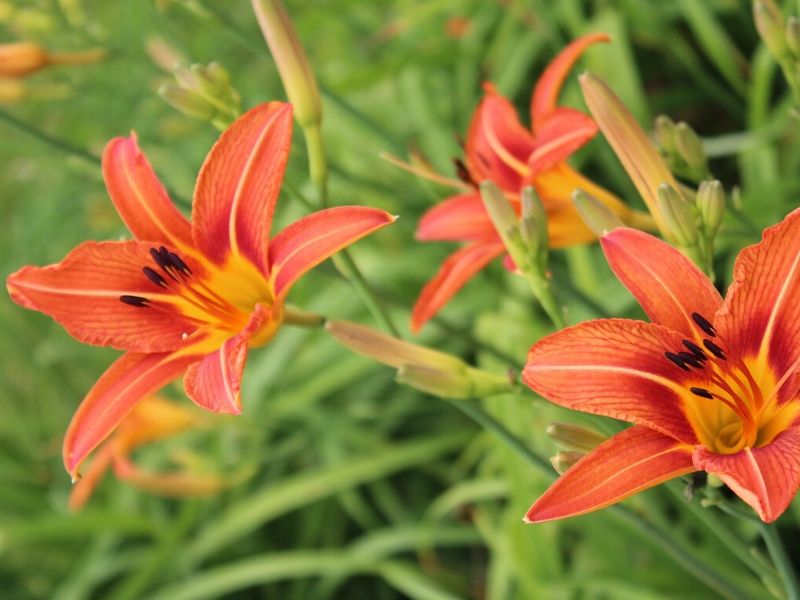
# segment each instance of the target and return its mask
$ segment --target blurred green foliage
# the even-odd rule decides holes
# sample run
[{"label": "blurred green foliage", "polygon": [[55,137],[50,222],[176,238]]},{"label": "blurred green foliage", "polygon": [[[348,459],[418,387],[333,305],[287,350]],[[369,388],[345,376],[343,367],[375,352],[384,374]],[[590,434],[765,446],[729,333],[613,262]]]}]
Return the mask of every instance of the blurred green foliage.
[{"label": "blurred green foliage", "polygon": [[[678,483],[638,495],[626,505],[673,536],[679,552],[672,552],[613,511],[537,526],[523,526],[520,517],[553,476],[536,471],[491,434],[483,432],[451,404],[394,385],[391,370],[345,352],[319,331],[285,328],[271,345],[253,352],[247,370],[242,418],[221,420],[218,429],[175,440],[207,468],[244,469],[252,474],[245,482],[209,499],[173,500],[150,496],[108,477],[82,513],[70,515],[65,507],[70,485],[59,456],[61,437],[80,399],[116,353],[80,345],[47,317],[23,310],[3,297],[0,303],[0,596],[7,599],[392,598],[714,598],[719,596],[684,560],[704,564],[755,598],[764,588],[719,536],[723,529],[757,545],[755,530],[692,504],[688,511]],[[726,281],[735,252],[796,206],[800,183],[797,120],[790,120],[785,86],[753,29],[749,4],[743,0],[559,0],[381,0],[286,1],[323,89],[324,133],[332,170],[330,203],[364,203],[401,215],[397,224],[355,246],[352,253],[367,279],[407,335],[408,313],[417,293],[450,249],[447,244],[416,244],[412,235],[419,215],[448,192],[379,160],[378,153],[420,150],[436,169],[448,175],[485,80],[491,80],[525,112],[531,86],[562,44],[588,30],[607,30],[615,43],[591,49],[583,63],[617,90],[643,124],[660,112],[688,122],[704,137],[714,173],[727,187],[741,186],[741,210],[725,221],[716,269]],[[82,239],[116,239],[127,234],[105,194],[96,157],[108,139],[134,130],[160,177],[188,212],[195,174],[218,131],[171,109],[155,92],[170,77],[146,51],[159,38],[191,63],[217,61],[229,71],[245,107],[285,96],[247,0],[157,0],[120,3],[97,0],[1,0],[0,41],[36,40],[54,51],[104,46],[109,57],[97,66],[46,69],[25,81],[31,97],[0,109],[0,262],[3,278],[24,264],[55,263]],[[469,284],[420,339],[499,372],[520,367],[530,344],[548,331],[548,323],[520,282],[495,264]],[[595,246],[553,253],[551,271],[572,323],[597,315],[641,316],[632,299],[612,277]],[[585,419],[522,393],[483,400],[484,408],[544,457],[556,450],[543,434],[549,421]],[[326,263],[296,288],[290,300],[307,310],[373,324],[351,287]],[[585,172],[641,208],[641,202],[604,141],[598,139],[576,157]],[[297,195],[312,196],[302,139],[297,135],[279,212],[279,225],[307,212]],[[167,466],[176,449],[169,443],[140,453],[146,465]],[[573,79],[564,93],[567,105],[583,106]],[[179,384],[167,391],[180,398]]]}]

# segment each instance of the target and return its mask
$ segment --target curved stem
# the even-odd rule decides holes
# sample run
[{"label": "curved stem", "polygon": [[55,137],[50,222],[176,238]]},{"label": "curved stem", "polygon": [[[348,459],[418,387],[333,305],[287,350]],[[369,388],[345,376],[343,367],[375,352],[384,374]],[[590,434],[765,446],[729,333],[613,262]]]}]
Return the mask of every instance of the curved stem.
[{"label": "curved stem", "polygon": [[800,600],[800,588],[794,568],[787,554],[774,523],[767,524],[759,521],[759,530],[769,552],[771,558],[783,581],[788,600]]},{"label": "curved stem", "polygon": [[[725,577],[708,565],[700,558],[655,525],[627,507],[618,504],[607,508],[608,511],[645,538],[651,541],[683,568],[721,596],[731,600],[747,600],[749,596],[727,581]],[[554,474],[551,465],[532,450],[521,440],[498,421],[473,402],[461,400],[446,400],[483,428],[493,433],[521,458],[546,476],[552,478]]]}]

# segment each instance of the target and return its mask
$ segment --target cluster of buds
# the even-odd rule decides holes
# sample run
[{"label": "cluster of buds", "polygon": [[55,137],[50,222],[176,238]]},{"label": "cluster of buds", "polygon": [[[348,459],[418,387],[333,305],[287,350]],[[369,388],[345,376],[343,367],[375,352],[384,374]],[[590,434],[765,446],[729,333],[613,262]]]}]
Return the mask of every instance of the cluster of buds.
[{"label": "cluster of buds", "polygon": [[726,205],[725,194],[722,184],[717,180],[707,180],[701,182],[696,192],[680,187],[676,188],[666,184],[661,184],[658,189],[659,208],[677,245],[712,277],[713,275],[713,245],[715,237],[722,223]]},{"label": "cluster of buds", "polygon": [[327,331],[341,344],[354,352],[396,369],[398,382],[439,397],[454,399],[463,399],[488,396],[512,391],[518,386],[513,376],[495,374],[472,367],[456,356],[404,341],[356,323],[344,321],[329,321],[326,325]]},{"label": "cluster of buds", "polygon": [[654,128],[656,141],[671,171],[684,178],[693,181],[699,181],[709,178],[708,158],[705,153],[702,142],[696,132],[686,123],[682,121],[676,123],[663,114],[656,118]]},{"label": "cluster of buds", "polygon": [[573,424],[556,422],[549,425],[546,430],[547,435],[560,449],[550,459],[554,469],[561,475],[577,462],[586,454],[608,438],[588,428]]},{"label": "cluster of buds", "polygon": [[209,122],[220,130],[224,130],[242,114],[240,94],[232,87],[229,75],[225,69],[215,61],[208,65],[194,64],[188,67],[179,67],[174,70],[175,83],[165,83],[159,90],[160,96],[177,110],[189,116]]},{"label": "cluster of buds", "polygon": [[[596,77],[586,74],[581,77],[581,85],[590,111],[639,191],[665,238],[680,248],[713,278],[713,243],[725,212],[725,195],[721,182],[709,178],[707,158],[698,135],[685,123],[674,124],[668,117],[659,117],[656,122],[656,137],[663,151],[663,156],[658,150],[627,108],[611,89]],[[589,226],[600,235],[620,225],[585,194],[578,191],[574,198],[579,210]],[[697,191],[687,188],[678,182],[671,167],[677,167],[675,173],[701,182]]]},{"label": "cluster of buds", "polygon": [[562,309],[557,304],[552,294],[548,269],[548,244],[547,212],[531,185],[523,188],[520,198],[520,216],[503,192],[490,180],[480,183],[481,198],[494,226],[514,264],[515,270],[526,278],[534,295],[555,324],[559,326],[563,323]]},{"label": "cluster of buds", "polygon": [[798,103],[800,103],[800,19],[795,16],[784,17],[780,9],[774,0],[754,0],[753,5],[753,16],[759,35],[771,54],[779,64],[793,92]]}]

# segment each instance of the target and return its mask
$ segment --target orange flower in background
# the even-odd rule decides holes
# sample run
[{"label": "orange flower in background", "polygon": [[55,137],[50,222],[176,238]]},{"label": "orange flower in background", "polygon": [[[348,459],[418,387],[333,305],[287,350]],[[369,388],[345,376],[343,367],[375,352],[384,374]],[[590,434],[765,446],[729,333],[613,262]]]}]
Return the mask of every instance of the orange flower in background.
[{"label": "orange flower in background", "polygon": [[511,102],[499,94],[491,84],[485,84],[485,95],[472,118],[465,147],[466,163],[462,177],[470,181],[473,187],[466,192],[450,197],[424,214],[416,232],[417,239],[425,241],[456,241],[468,244],[448,257],[432,280],[425,286],[412,312],[411,330],[417,331],[446,304],[467,281],[494,259],[505,253],[505,248],[485,209],[475,184],[491,179],[509,198],[520,213],[519,194],[523,187],[533,185],[547,212],[549,245],[556,248],[589,242],[595,238],[572,205],[571,194],[578,187],[602,202],[624,221],[647,220],[646,216],[635,213],[612,194],[584,177],[565,162],[568,157],[591,139],[597,133],[597,126],[590,117],[577,110],[556,106],[564,82],[574,64],[586,48],[595,43],[610,40],[606,34],[591,34],[575,40],[563,50],[545,70],[534,89],[531,104],[531,131],[522,125]]},{"label": "orange flower in background", "polygon": [[647,234],[621,227],[600,239],[611,268],[644,308],[653,323],[622,319],[604,319],[586,322],[553,334],[532,346],[522,377],[533,390],[561,406],[630,421],[634,425],[601,444],[573,466],[530,508],[525,520],[539,522],[581,514],[602,508],[664,481],[698,470],[716,474],[767,523],[780,517],[800,486],[800,307],[795,301],[800,291],[800,209],[765,231],[761,242],[742,251],[736,260],[733,283],[724,301],[706,276],[678,250]]},{"label": "orange flower in background", "polygon": [[191,223],[175,208],[133,137],[113,139],[103,154],[103,173],[111,199],[136,240],[115,242],[84,242],[59,263],[43,268],[26,266],[8,277],[7,285],[13,301],[51,316],[79,341],[127,351],[97,380],[71,421],[64,443],[64,464],[73,477],[84,459],[143,397],[185,372],[184,385],[188,396],[198,405],[214,412],[239,413],[241,379],[249,348],[267,343],[283,322],[285,295],[303,274],[344,247],[394,221],[391,215],[370,207],[344,206],[318,211],[295,222],[270,239],[270,228],[291,143],[292,114],[291,105],[273,101],[250,110],[225,131],[207,156],[196,182]]},{"label": "orange flower in background", "polygon": [[69,505],[71,510],[78,510],[84,506],[108,470],[112,467],[117,478],[147,491],[171,497],[201,496],[215,493],[231,483],[231,479],[213,474],[199,474],[182,471],[163,473],[154,473],[140,469],[131,460],[130,454],[138,447],[175,436],[185,431],[208,425],[198,412],[156,396],[149,396],[140,402],[122,421],[112,434],[99,447],[85,473],[70,490]]}]

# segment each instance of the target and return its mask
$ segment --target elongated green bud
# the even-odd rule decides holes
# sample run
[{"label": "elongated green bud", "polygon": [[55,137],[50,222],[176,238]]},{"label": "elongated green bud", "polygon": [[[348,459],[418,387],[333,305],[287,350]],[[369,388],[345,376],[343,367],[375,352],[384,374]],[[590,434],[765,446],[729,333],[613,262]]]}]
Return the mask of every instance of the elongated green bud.
[{"label": "elongated green bud", "polygon": [[586,455],[582,452],[570,451],[560,451],[549,459],[555,471],[560,475],[562,475],[570,468],[582,458]]},{"label": "elongated green bud", "polygon": [[322,107],[318,87],[305,52],[287,12],[281,0],[252,0],[252,5],[263,34],[277,67],[288,98],[293,107],[294,115],[301,127],[305,128],[310,125],[319,125],[322,117]]},{"label": "elongated green bud", "polygon": [[717,180],[701,182],[697,194],[696,203],[704,229],[707,235],[712,236],[717,232],[723,220],[726,208],[725,193],[722,184]]},{"label": "elongated green bud", "polygon": [[168,83],[161,86],[158,92],[163,99],[172,106],[184,114],[203,120],[211,120],[216,114],[216,109],[197,93],[184,89],[173,84]]},{"label": "elongated green bud", "polygon": [[755,0],[753,3],[753,14],[756,27],[761,38],[768,48],[771,54],[778,60],[783,60],[788,52],[788,47],[785,35],[785,29],[784,18],[777,4],[772,0]]},{"label": "elongated green bud", "polygon": [[623,222],[604,204],[585,191],[577,189],[572,194],[572,201],[582,219],[591,230],[597,237],[601,237],[617,228],[626,226]]},{"label": "elongated green bud", "polygon": [[607,437],[587,428],[575,424],[555,422],[549,425],[546,430],[547,436],[563,449],[572,451],[587,452],[592,450],[597,446],[607,440]]},{"label": "elongated green bud", "polygon": [[688,247],[695,245],[698,239],[698,233],[691,205],[671,186],[667,184],[661,184],[658,189],[658,196],[659,208],[673,237],[683,246]]},{"label": "elongated green bud", "polygon": [[787,47],[796,58],[800,58],[800,19],[793,15],[787,19],[785,40],[786,38]]},{"label": "elongated green bud", "polygon": [[673,154],[677,152],[675,140],[675,124],[667,115],[660,115],[655,118],[654,127],[655,139],[661,148],[668,154]]},{"label": "elongated green bud", "polygon": [[396,368],[411,364],[419,365],[446,372],[463,373],[468,367],[462,360],[452,355],[419,345],[403,341],[386,334],[356,323],[345,321],[328,321],[324,328],[341,344],[353,351],[383,364]]},{"label": "elongated green bud", "polygon": [[455,399],[465,399],[477,397],[483,397],[511,391],[513,387],[512,382],[506,377],[471,368],[463,373],[456,373],[420,365],[410,364],[399,367],[395,380],[400,383],[439,397]]},{"label": "elongated green bud", "polygon": [[677,152],[690,168],[705,170],[707,162],[702,143],[694,130],[686,122],[679,122],[675,127],[675,134],[674,139]]},{"label": "elongated green bud", "polygon": [[527,186],[522,190],[521,197],[521,214],[520,229],[523,240],[530,252],[537,253],[548,250],[548,224],[546,211],[540,199],[532,186]]}]

